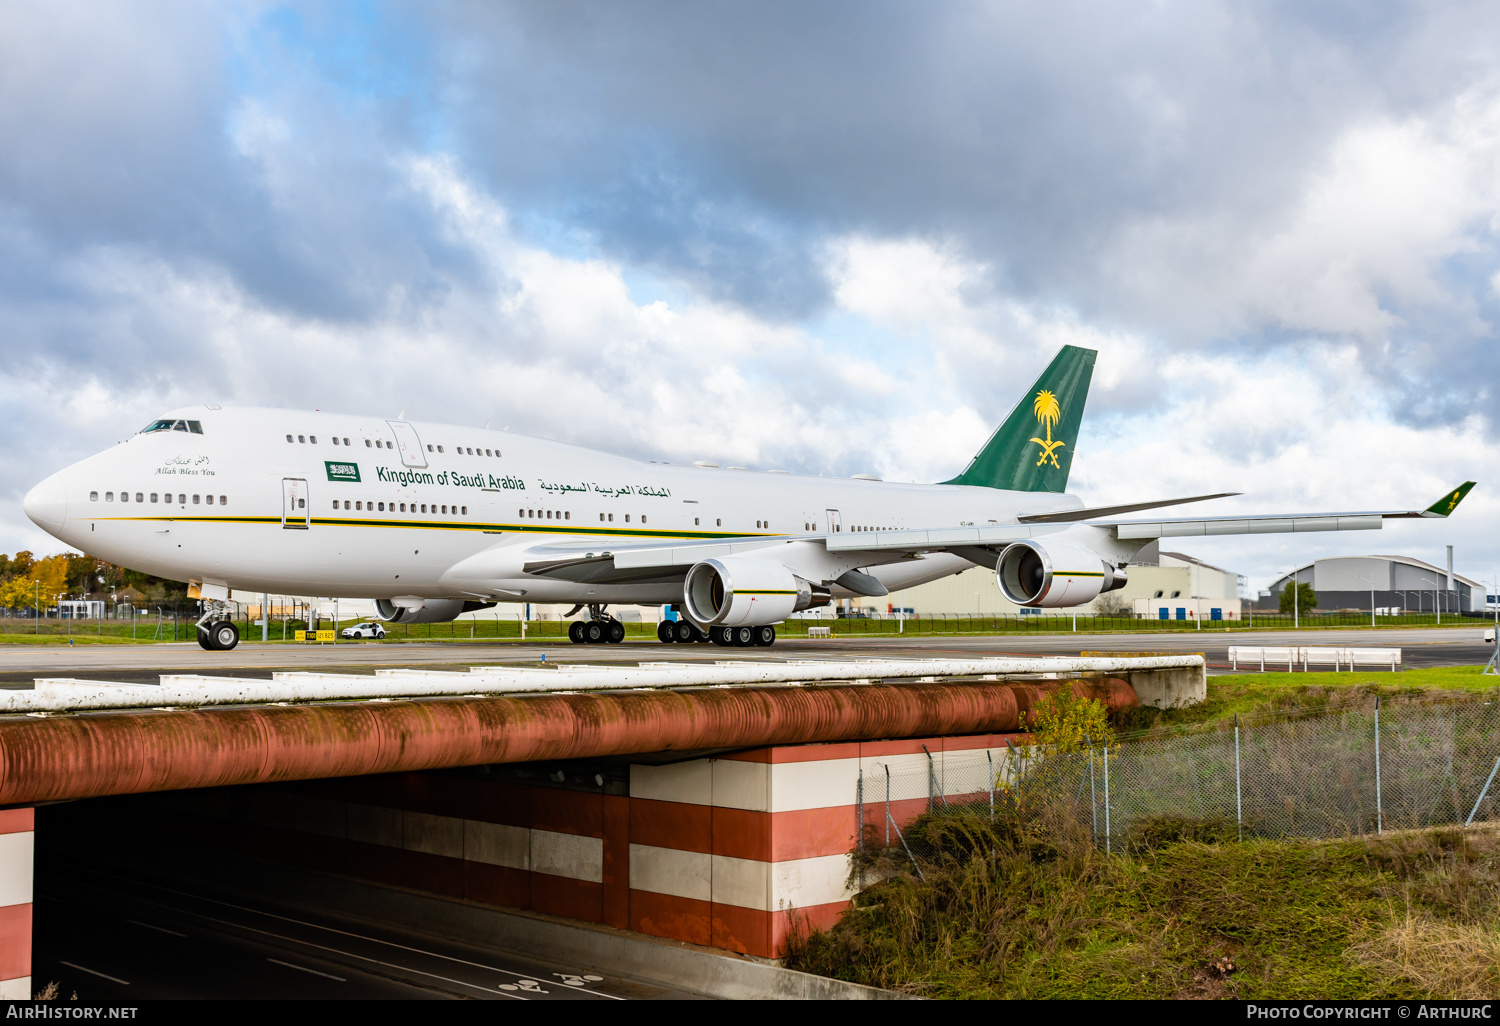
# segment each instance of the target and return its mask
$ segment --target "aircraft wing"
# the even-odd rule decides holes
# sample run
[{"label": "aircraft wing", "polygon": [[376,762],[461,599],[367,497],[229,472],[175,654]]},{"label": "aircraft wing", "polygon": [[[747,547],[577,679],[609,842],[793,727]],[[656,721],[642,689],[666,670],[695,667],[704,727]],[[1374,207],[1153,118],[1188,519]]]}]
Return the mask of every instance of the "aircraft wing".
[{"label": "aircraft wing", "polygon": [[[836,580],[849,570],[897,562],[927,553],[950,552],[977,564],[994,567],[1003,547],[1013,542],[1049,536],[1079,526],[1105,529],[1124,541],[1197,536],[1218,536],[1379,529],[1385,519],[1438,518],[1449,516],[1475,484],[1467,481],[1425,509],[1138,520],[1096,520],[1105,510],[1126,511],[1166,504],[1154,503],[1028,516],[1012,524],[812,535],[615,543],[602,539],[537,546],[527,551],[524,573],[580,583],[619,584],[679,580],[700,560],[754,552],[760,558],[774,557],[797,570],[824,580]],[[1085,514],[1091,519],[1074,519],[1077,514]]]}]

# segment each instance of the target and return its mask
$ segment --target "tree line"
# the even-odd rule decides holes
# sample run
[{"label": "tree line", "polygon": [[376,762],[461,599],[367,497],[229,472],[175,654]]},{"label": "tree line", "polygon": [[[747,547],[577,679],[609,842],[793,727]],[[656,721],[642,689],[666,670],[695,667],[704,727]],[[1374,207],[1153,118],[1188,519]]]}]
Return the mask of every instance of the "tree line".
[{"label": "tree line", "polygon": [[185,584],[129,569],[86,554],[62,553],[41,557],[23,549],[12,556],[0,553],[0,607],[37,612],[52,608],[60,598],[115,596],[128,586],[142,595],[137,604],[143,608],[188,608],[191,604],[187,597]]}]

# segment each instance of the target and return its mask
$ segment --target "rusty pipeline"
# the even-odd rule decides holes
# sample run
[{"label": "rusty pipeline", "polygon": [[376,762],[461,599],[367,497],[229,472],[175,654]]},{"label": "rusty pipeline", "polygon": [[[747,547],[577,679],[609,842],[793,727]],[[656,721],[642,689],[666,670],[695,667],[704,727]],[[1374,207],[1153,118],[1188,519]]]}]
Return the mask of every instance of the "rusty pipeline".
[{"label": "rusty pipeline", "polygon": [[381,701],[11,718],[0,721],[0,806],[124,794],[507,763],[662,752],[1018,731],[1024,716],[1045,692],[1061,685],[1119,708],[1136,704],[1135,690],[1123,679],[1108,678],[1031,684],[997,681],[761,687]]}]

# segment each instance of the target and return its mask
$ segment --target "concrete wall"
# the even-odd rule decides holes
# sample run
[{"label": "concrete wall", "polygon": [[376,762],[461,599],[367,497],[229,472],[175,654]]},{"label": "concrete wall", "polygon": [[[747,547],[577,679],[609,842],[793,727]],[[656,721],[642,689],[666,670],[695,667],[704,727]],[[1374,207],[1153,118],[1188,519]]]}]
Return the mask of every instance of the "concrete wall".
[{"label": "concrete wall", "polygon": [[27,808],[0,811],[0,1000],[28,1000],[31,996],[31,967],[34,810]]},{"label": "concrete wall", "polygon": [[[310,868],[496,906],[530,910],[763,957],[780,957],[794,928],[830,926],[850,900],[848,855],[857,843],[859,774],[920,771],[959,753],[971,758],[988,750],[999,766],[1007,757],[1006,735],[769,748],[660,765],[601,766],[596,778],[570,764],[569,779],[585,781],[580,789],[488,779],[477,772],[421,773],[163,794],[160,799],[189,820],[183,827],[221,847]],[[891,814],[902,827],[927,809],[926,799],[894,802]],[[872,830],[884,822],[883,805],[865,807],[865,826]]]}]

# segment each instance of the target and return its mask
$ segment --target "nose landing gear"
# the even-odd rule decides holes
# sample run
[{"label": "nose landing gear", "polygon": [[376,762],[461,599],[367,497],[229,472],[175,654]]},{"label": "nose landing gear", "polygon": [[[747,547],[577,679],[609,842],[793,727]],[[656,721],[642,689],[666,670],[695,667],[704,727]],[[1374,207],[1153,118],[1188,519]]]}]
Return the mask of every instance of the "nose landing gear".
[{"label": "nose landing gear", "polygon": [[238,628],[230,621],[215,619],[225,614],[225,609],[220,603],[210,603],[207,609],[196,625],[197,640],[201,647],[210,651],[227,651],[236,647],[239,640]]}]

